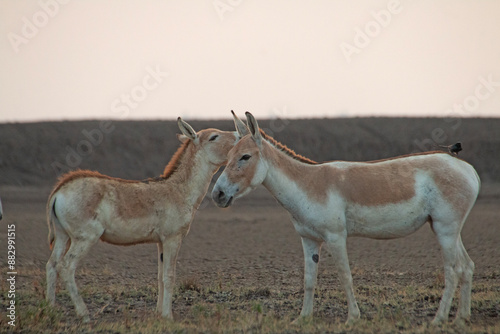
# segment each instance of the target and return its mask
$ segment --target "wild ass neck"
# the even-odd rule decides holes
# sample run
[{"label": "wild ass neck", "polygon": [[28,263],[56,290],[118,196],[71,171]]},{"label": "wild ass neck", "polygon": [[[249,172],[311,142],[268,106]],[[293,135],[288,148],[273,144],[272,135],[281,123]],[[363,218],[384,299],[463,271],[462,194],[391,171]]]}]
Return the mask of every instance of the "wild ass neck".
[{"label": "wild ass neck", "polygon": [[201,151],[197,150],[191,142],[185,149],[185,151],[179,161],[176,169],[165,182],[172,187],[167,187],[169,192],[176,191],[180,193],[185,200],[183,204],[194,207],[197,209],[204,197],[208,189],[211,179],[220,166],[212,164],[204,158]]},{"label": "wild ass neck", "polygon": [[310,176],[319,169],[319,165],[313,165],[304,163],[297,160],[280,151],[268,143],[263,140],[263,146],[262,153],[264,158],[269,166],[266,178],[264,179],[263,184],[280,203],[284,207],[293,214],[298,208],[303,197],[307,197],[306,190],[302,188],[300,184],[295,181]]}]

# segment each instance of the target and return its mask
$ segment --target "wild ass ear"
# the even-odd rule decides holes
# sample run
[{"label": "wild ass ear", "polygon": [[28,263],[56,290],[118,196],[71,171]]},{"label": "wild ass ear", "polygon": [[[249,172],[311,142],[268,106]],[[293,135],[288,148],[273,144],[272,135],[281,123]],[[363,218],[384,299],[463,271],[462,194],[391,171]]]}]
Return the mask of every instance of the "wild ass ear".
[{"label": "wild ass ear", "polygon": [[252,114],[248,112],[245,113],[245,114],[247,118],[247,124],[251,134],[256,143],[260,148],[262,143],[262,138],[257,121],[256,120]]},{"label": "wild ass ear", "polygon": [[249,130],[248,128],[240,118],[235,114],[233,110],[231,110],[233,117],[236,130],[240,138],[244,137],[245,135],[249,134]]},{"label": "wild ass ear", "polygon": [[[191,126],[186,122],[181,119],[181,117],[178,117],[177,123],[178,123],[179,128],[184,135],[189,139],[193,140],[193,141],[197,139],[197,134]],[[179,139],[182,141],[180,138]]]}]

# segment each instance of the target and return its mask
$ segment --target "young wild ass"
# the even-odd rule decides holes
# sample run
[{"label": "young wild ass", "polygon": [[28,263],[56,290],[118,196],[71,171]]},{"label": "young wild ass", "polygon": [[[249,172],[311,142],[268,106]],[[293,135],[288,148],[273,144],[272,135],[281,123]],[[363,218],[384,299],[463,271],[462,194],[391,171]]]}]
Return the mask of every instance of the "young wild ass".
[{"label": "young wild ass", "polygon": [[479,192],[480,179],[471,165],[445,152],[428,152],[370,162],[356,162],[336,161],[319,164],[298,155],[259,130],[257,122],[251,114],[246,113],[250,134],[241,139],[228,154],[228,164],[213,189],[212,198],[219,207],[228,207],[237,198],[242,197],[260,184],[264,185],[284,208],[290,213],[293,224],[302,239],[305,263],[304,282],[304,299],[300,317],[312,316],[314,289],[316,283],[320,250],[324,243],[333,256],[338,268],[340,281],[347,296],[349,324],[361,316],[355,299],[346,248],[346,237],[357,236],[379,239],[390,239],[409,235],[428,222],[434,232],[441,247],[444,261],[445,279],[444,293],[433,323],[438,324],[448,319],[452,299],[458,283],[461,282],[461,295],[456,320],[460,323],[470,317],[471,288],[474,265],[463,246],[460,233]]},{"label": "young wild ass", "polygon": [[[159,178],[142,181],[133,181],[114,178],[91,171],[79,170],[64,175],[57,184],[49,197],[47,208],[49,231],[49,242],[53,251],[46,267],[47,275],[47,299],[51,304],[55,303],[56,278],[58,273],[65,283],[78,315],[89,321],[88,311],[77,289],[74,276],[77,263],[99,239],[112,244],[121,245],[132,245],[142,243],[158,243],[158,295],[157,310],[164,317],[172,318],[172,296],[175,277],[175,267],[177,255],[182,241],[187,234],[196,211],[204,197],[214,174],[227,160],[227,154],[244,132],[225,132],[215,129],[207,129],[196,133],[191,126],[179,118],[177,122],[183,135],[178,135],[181,145]],[[245,124],[235,118],[237,130],[247,131]]]}]

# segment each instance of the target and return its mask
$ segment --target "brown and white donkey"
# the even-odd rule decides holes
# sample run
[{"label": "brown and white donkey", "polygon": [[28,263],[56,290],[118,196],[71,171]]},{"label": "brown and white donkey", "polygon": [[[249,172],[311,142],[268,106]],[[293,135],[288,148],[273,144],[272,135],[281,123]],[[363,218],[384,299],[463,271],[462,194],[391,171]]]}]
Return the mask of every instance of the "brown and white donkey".
[{"label": "brown and white donkey", "polygon": [[334,161],[325,163],[317,163],[298,155],[260,130],[254,117],[247,112],[247,124],[251,133],[242,138],[228,154],[228,164],[216,183],[212,192],[212,198],[220,207],[228,207],[235,199],[243,196],[262,183],[289,213],[297,233],[301,236],[305,260],[304,299],[300,317],[312,316],[313,300],[317,276],[320,250],[323,244],[332,255],[339,271],[339,278],[347,296],[348,310],[348,323],[358,319],[360,314],[354,294],[346,247],[346,237],[357,236],[381,239],[388,239],[406,236],[414,232],[426,223],[430,224],[441,247],[444,261],[445,281],[444,293],[433,323],[438,324],[448,319],[452,299],[458,283],[461,283],[460,302],[456,317],[457,322],[462,322],[470,317],[471,289],[474,266],[462,243],[461,232],[464,223],[477,198],[480,187],[480,180],[474,168],[466,162],[446,152],[427,152],[377,161],[365,162]]},{"label": "brown and white donkey", "polygon": [[77,289],[74,276],[77,263],[99,239],[112,244],[121,245],[132,245],[142,243],[158,243],[158,295],[157,310],[165,317],[172,318],[172,298],[175,275],[176,258],[183,239],[187,234],[194,216],[207,191],[213,175],[227,160],[227,154],[247,129],[244,123],[235,117],[236,132],[227,132],[214,129],[206,129],[196,133],[190,125],[179,118],[178,125],[183,135],[178,135],[181,145],[166,167],[160,178],[141,181],[124,180],[107,176],[89,170],[79,170],[63,175],[50,195],[47,206],[47,214],[49,230],[49,242],[53,251],[46,266],[47,282],[47,299],[51,304],[55,304],[56,279],[58,274],[65,283],[78,315],[85,321],[89,321],[89,313]]}]

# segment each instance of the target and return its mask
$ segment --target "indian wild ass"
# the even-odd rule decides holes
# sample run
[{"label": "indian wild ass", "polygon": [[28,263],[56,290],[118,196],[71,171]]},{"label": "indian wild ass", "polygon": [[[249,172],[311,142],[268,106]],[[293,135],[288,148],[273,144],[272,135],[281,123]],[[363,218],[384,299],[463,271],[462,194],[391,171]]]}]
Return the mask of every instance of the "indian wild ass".
[{"label": "indian wild ass", "polygon": [[[178,135],[181,145],[165,168],[164,173],[159,178],[140,181],[125,180],[111,177],[87,170],[79,170],[63,175],[49,197],[47,208],[49,232],[49,242],[53,251],[46,266],[47,280],[47,299],[51,304],[55,303],[56,278],[58,273],[65,283],[78,315],[89,322],[89,313],[77,289],[74,276],[77,263],[99,239],[112,244],[121,245],[132,245],[142,243],[158,243],[158,293],[157,310],[164,317],[172,318],[172,296],[175,277],[175,267],[177,255],[183,239],[187,234],[196,211],[204,197],[214,174],[227,160],[227,153],[244,133],[234,132],[226,132],[215,129],[207,129],[196,133],[190,125],[179,118],[177,122],[183,135]],[[236,128],[247,132],[245,124],[235,118]]]},{"label": "indian wild ass", "polygon": [[447,320],[452,300],[457,284],[461,282],[461,294],[456,319],[460,324],[470,316],[471,289],[474,266],[463,245],[461,238],[462,227],[477,197],[480,187],[480,180],[474,168],[463,160],[444,152],[428,152],[370,162],[334,161],[320,164],[298,155],[260,130],[257,122],[251,114],[246,113],[250,134],[241,139],[228,154],[228,164],[213,189],[212,198],[219,207],[228,207],[237,198],[242,197],[260,184],[264,185],[289,213],[297,233],[301,236],[305,261],[304,284],[304,299],[300,317],[312,316],[314,289],[316,283],[320,250],[323,243],[334,258],[339,272],[339,278],[347,296],[349,324],[361,316],[355,299],[346,248],[346,238],[352,236],[368,237],[378,239],[390,239],[409,235],[428,222],[434,232],[441,247],[444,261],[445,281],[444,293],[433,323],[438,324]]}]

